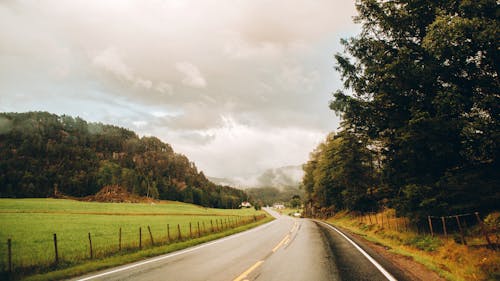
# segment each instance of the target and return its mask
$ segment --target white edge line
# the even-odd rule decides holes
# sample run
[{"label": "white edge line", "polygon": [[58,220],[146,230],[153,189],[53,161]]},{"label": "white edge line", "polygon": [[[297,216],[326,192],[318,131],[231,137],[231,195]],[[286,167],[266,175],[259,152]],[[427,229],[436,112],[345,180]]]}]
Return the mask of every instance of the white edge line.
[{"label": "white edge line", "polygon": [[397,281],[397,279],[395,278],[386,270],[376,261],[360,247],[354,242],[344,234],[334,227],[329,224],[319,221],[321,223],[331,228],[337,232],[353,245],[356,249],[360,252],[378,269],[388,280],[393,281]]},{"label": "white edge line", "polygon": [[137,267],[147,264],[159,261],[180,255],[191,252],[216,244],[239,237],[240,236],[256,231],[260,229],[265,228],[277,221],[275,220],[272,221],[265,224],[249,230],[239,233],[231,235],[227,237],[221,238],[214,241],[205,243],[194,247],[168,254],[164,255],[141,262],[140,262],[113,270],[94,275],[80,279],[77,279],[77,281],[84,281],[105,276]]}]

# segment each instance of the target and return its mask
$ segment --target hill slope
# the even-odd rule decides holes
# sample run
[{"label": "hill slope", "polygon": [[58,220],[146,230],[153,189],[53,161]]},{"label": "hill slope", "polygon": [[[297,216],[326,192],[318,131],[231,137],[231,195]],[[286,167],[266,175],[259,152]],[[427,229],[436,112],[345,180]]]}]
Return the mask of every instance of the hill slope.
[{"label": "hill slope", "polygon": [[119,185],[134,194],[162,199],[180,201],[218,208],[235,208],[246,196],[244,192],[233,188],[214,184],[207,179],[186,156],[174,152],[171,146],[154,137],[139,137],[132,131],[119,127],[97,123],[88,123],[79,117],[61,116],[44,112],[30,112],[26,113],[0,113],[0,197],[47,197],[60,193],[79,197],[94,194],[103,187],[109,185]]}]

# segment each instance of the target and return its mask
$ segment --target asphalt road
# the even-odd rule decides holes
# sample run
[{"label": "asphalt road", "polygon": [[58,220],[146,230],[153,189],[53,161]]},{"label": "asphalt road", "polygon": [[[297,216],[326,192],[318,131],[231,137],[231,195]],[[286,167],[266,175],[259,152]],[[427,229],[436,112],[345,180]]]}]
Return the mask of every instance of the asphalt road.
[{"label": "asphalt road", "polygon": [[347,239],[343,233],[323,223],[307,219],[297,219],[272,213],[278,218],[272,222],[251,230],[180,251],[115,268],[78,277],[72,280],[168,280],[183,281],[210,280],[214,281],[275,280],[319,281],[324,280],[346,280],[350,281],[367,280],[373,281],[386,280],[408,280],[401,271],[393,267],[390,263],[368,249],[369,256]]}]

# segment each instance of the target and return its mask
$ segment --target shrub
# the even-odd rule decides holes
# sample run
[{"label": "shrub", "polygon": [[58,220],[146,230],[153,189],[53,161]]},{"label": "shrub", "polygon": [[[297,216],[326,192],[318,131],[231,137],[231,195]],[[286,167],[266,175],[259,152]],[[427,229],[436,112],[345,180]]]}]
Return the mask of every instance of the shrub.
[{"label": "shrub", "polygon": [[443,244],[441,240],[435,237],[418,235],[411,238],[405,241],[405,245],[409,245],[425,251],[430,252],[434,251]]}]

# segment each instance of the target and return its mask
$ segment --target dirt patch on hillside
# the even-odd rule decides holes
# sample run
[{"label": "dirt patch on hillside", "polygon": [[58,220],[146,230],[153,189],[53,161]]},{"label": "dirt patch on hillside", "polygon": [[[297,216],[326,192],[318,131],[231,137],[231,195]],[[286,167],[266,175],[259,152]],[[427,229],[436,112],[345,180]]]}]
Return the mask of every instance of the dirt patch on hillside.
[{"label": "dirt patch on hillside", "polygon": [[151,198],[138,196],[129,192],[124,188],[120,186],[116,185],[104,186],[99,192],[94,195],[88,196],[82,198],[76,199],[81,201],[96,202],[124,203],[159,203],[159,201]]}]

